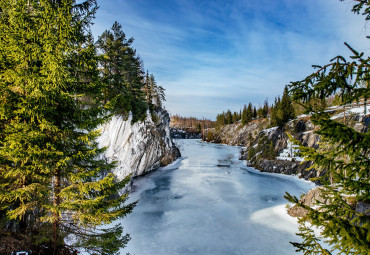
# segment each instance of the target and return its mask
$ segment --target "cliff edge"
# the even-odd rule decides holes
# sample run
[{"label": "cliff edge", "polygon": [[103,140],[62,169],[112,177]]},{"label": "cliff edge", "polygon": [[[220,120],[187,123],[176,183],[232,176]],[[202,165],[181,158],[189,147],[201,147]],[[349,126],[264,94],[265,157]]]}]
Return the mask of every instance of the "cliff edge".
[{"label": "cliff edge", "polygon": [[165,166],[171,163],[176,159],[181,156],[180,151],[171,139],[169,126],[170,120],[169,114],[163,108],[156,108],[153,118],[149,113],[144,121],[131,124],[131,116],[127,119],[121,116],[113,116],[110,121],[101,127],[101,135],[98,139],[99,147],[106,147],[105,158],[108,162],[116,161],[117,165],[114,172],[119,180],[132,173],[132,177],[142,175],[161,166]]}]

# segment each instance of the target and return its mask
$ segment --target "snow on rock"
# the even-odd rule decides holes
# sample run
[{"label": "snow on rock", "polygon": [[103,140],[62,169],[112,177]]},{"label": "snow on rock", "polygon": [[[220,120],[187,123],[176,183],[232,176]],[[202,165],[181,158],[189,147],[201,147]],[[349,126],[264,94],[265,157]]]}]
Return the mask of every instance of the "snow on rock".
[{"label": "snow on rock", "polygon": [[155,112],[158,118],[158,122],[154,123],[150,115],[142,122],[131,123],[131,115],[127,120],[123,117],[117,115],[112,117],[111,120],[101,127],[101,135],[97,140],[100,147],[106,147],[104,158],[109,162],[117,161],[117,165],[114,171],[119,180],[130,174],[134,176],[138,176],[162,166],[168,165],[180,156],[180,152],[170,137],[169,123],[170,119],[168,113],[164,110],[160,109]]},{"label": "snow on rock", "polygon": [[297,161],[301,161],[304,159],[296,155],[300,154],[299,153],[299,145],[292,144],[292,143],[289,139],[287,142],[287,146],[280,154],[276,159],[280,160]]},{"label": "snow on rock", "polygon": [[263,132],[268,135],[269,134],[277,129],[279,127],[275,126],[277,127],[272,127],[264,130],[261,132]]},{"label": "snow on rock", "polygon": [[360,116],[364,116],[369,113],[368,110],[370,105],[368,103],[366,106],[362,105],[363,106],[355,106],[351,105],[346,108],[345,112],[342,112],[331,117],[332,120],[340,118],[343,118],[346,114],[346,116],[355,114],[356,115]]}]

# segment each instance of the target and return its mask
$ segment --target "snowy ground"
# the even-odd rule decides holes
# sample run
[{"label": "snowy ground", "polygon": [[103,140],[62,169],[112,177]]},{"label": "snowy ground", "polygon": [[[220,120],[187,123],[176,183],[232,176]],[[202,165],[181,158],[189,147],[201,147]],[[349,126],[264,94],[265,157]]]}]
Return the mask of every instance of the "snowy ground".
[{"label": "snowy ground", "polygon": [[[364,105],[358,106],[354,104],[355,105],[350,105],[346,106],[345,111],[342,112],[331,117],[331,119],[335,119],[342,118],[345,116],[354,115],[364,116],[366,111],[366,115],[367,114],[369,114],[369,103],[366,107],[366,110]],[[336,107],[332,107],[332,109],[337,110],[342,110],[343,108],[343,106],[334,106]]]},{"label": "snowy ground", "polygon": [[299,241],[294,233],[298,230],[296,220],[287,215],[285,211],[286,200],[282,197],[286,191],[297,196],[313,187],[312,183],[301,180],[296,177],[261,173],[244,165],[238,158],[240,148],[214,144],[204,143],[199,140],[179,140],[184,158],[167,167],[135,180],[134,189],[130,196],[130,201],[139,201],[133,213],[123,220],[124,231],[131,234],[131,240],[121,254],[131,253],[136,255],[149,254],[250,254],[295,254],[294,248],[288,241]]}]

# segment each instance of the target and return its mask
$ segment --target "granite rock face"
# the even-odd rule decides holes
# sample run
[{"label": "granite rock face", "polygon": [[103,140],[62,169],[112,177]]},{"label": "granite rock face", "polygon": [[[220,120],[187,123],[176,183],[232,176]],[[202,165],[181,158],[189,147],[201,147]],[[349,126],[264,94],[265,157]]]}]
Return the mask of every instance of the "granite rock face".
[{"label": "granite rock face", "polygon": [[170,137],[170,131],[169,126],[170,118],[168,113],[162,109],[158,109],[154,112],[156,116],[155,123],[149,113],[145,120],[131,124],[131,117],[125,119],[121,116],[113,116],[111,120],[101,127],[101,135],[98,139],[99,147],[106,147],[104,158],[109,162],[116,161],[118,166],[113,170],[115,174],[120,180],[131,173],[133,177],[142,175],[159,167],[167,165],[171,163],[181,155],[179,150]]},{"label": "granite rock face", "polygon": [[[325,191],[325,188],[323,186],[319,186],[312,189],[302,196],[299,201],[301,203],[312,208],[318,207],[320,203],[321,204],[330,204],[330,200],[326,198],[324,198],[323,191]],[[370,216],[370,204],[362,201],[358,201],[356,202],[349,199],[347,201],[356,212]],[[294,206],[288,209],[287,212],[290,216],[295,217],[303,217],[307,214],[307,210],[299,206],[295,205]],[[346,197],[342,198],[346,199]]]},{"label": "granite rock face", "polygon": [[319,173],[314,169],[313,169],[308,170],[310,166],[311,168],[312,162],[308,161],[302,162],[296,162],[281,160],[274,160],[262,159],[258,161],[258,162],[254,167],[264,172],[277,173],[289,175],[296,175],[300,177],[308,180],[309,179],[318,177],[324,173]]},{"label": "granite rock face", "polygon": [[205,131],[204,140],[209,142],[220,143],[231,145],[238,145],[247,147],[251,146],[254,140],[262,130],[266,128],[267,124],[265,120],[259,121],[253,121],[243,127],[241,123],[232,124],[221,127],[220,129],[210,128]]},{"label": "granite rock face", "polygon": [[[313,148],[317,148],[320,140],[318,135],[314,134],[315,127],[308,118],[299,118],[289,122],[282,128],[275,127],[262,130],[258,135],[244,151],[241,156],[241,159],[248,160],[248,164],[264,172],[287,174],[288,175],[297,175],[305,179],[309,179],[317,177],[324,174],[324,172],[319,173],[316,169],[310,169],[312,162],[301,162],[301,158],[290,155],[290,157],[280,157],[285,154],[292,154],[288,148],[289,146],[294,151],[292,144],[289,140],[287,133],[304,145]],[[266,155],[263,150],[268,150],[272,157],[263,158],[262,155]],[[254,157],[250,158],[249,150],[255,150]]]},{"label": "granite rock face", "polygon": [[[312,207],[316,206],[318,202],[326,204],[328,202],[322,197],[322,193],[323,187],[319,186],[308,191],[307,194],[303,195],[299,201],[303,204],[307,206]],[[307,214],[307,210],[303,208],[296,205],[287,210],[287,212],[290,216],[295,217],[302,217],[306,215]]]}]

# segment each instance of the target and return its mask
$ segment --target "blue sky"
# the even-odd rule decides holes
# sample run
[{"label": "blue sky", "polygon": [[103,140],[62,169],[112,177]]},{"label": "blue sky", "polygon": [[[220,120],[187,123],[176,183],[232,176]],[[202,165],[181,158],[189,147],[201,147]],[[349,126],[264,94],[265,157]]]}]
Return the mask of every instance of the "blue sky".
[{"label": "blue sky", "polygon": [[135,39],[133,45],[144,62],[144,67],[154,74],[158,83],[166,89],[166,98],[165,107],[172,114],[209,118],[214,119],[217,114],[228,109],[236,111],[249,102],[259,106],[267,97],[271,104],[276,96],[281,95],[285,85],[304,78],[313,71],[311,64],[326,64],[332,58],[338,55],[348,56],[349,52],[342,42],[347,42],[359,51],[369,51],[366,29],[364,18],[351,12],[350,0],[343,2],[335,0],[181,0],[101,0],[97,2],[100,7],[94,21],[93,32],[96,38],[106,29],[110,28],[115,21],[119,22],[127,36]]}]

